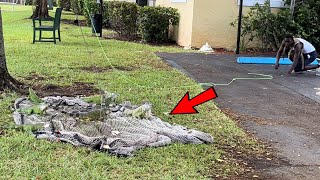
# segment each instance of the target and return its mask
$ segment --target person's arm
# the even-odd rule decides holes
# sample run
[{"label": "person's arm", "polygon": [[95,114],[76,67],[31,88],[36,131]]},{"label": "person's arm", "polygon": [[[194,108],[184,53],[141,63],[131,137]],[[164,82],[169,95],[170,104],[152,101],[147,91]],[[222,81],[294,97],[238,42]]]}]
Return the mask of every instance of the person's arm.
[{"label": "person's arm", "polygon": [[302,46],[300,43],[296,45],[295,44],[294,51],[293,63],[292,65],[288,72],[288,74],[291,74],[293,70],[294,70],[297,65],[301,54]]},{"label": "person's arm", "polygon": [[284,47],[284,43],[283,40],[278,51],[276,57],[275,69],[278,69],[279,67],[279,62],[282,52],[283,54]]}]

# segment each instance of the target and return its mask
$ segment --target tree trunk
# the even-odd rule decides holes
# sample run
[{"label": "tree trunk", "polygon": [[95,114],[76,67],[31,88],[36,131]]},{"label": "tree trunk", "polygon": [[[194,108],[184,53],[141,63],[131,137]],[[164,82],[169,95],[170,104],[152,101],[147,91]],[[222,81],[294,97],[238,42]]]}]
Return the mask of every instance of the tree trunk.
[{"label": "tree trunk", "polygon": [[0,11],[0,91],[7,89],[14,90],[19,92],[23,92],[25,91],[21,89],[22,83],[19,82],[12,77],[9,73],[7,67],[5,54],[4,41],[3,35],[2,20],[1,9]]},{"label": "tree trunk", "polygon": [[47,0],[36,0],[35,7],[35,8],[33,12],[32,18],[37,18],[37,17],[41,18],[45,17],[49,17],[47,4]]}]

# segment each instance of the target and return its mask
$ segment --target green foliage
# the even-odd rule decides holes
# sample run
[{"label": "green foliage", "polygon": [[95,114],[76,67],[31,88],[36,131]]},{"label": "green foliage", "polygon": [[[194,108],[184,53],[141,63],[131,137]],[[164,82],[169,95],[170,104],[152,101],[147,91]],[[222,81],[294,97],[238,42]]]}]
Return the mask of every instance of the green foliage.
[{"label": "green foliage", "polygon": [[169,25],[177,25],[179,21],[179,14],[177,10],[177,9],[172,8],[160,7],[152,7],[146,6],[141,8],[140,7],[139,16],[139,31],[141,35],[143,40],[147,42],[164,42],[168,41],[168,33]]},{"label": "green foliage", "polygon": [[112,2],[105,2],[103,5],[104,12],[103,17],[103,25],[106,27],[110,27],[110,21],[109,17],[110,19],[108,8],[109,10],[109,4]]},{"label": "green foliage", "polygon": [[83,15],[83,5],[84,7],[83,2],[83,0],[70,0],[71,6],[71,10],[77,15]]},{"label": "green foliage", "polygon": [[296,4],[294,15],[294,19],[297,24],[299,24],[300,27],[297,34],[310,42],[315,46],[318,51],[320,50],[320,28],[319,24],[320,18],[320,1],[318,0],[306,0],[302,1],[297,1]]},{"label": "green foliage", "polygon": [[[91,26],[91,18],[93,18],[94,14],[99,14],[100,12],[100,8],[98,4],[97,5],[96,0],[78,0],[78,7],[79,9],[86,18],[87,22],[88,25]],[[104,2],[103,7],[104,11],[103,18],[103,22],[104,26],[107,26],[108,22],[108,17],[109,19],[107,8],[108,10],[108,2]]]},{"label": "green foliage", "polygon": [[[159,7],[151,7],[147,6],[143,7],[139,7],[136,3],[125,2],[119,1],[109,1],[104,3],[104,9],[103,22],[105,26],[109,26],[118,33],[120,37],[130,40],[136,39],[140,36],[144,41],[149,42],[168,42],[168,35],[169,25],[177,25],[179,21],[179,14],[177,10],[173,8]],[[89,11],[91,16],[99,12],[99,7],[95,0],[70,0],[75,1],[83,2],[83,6],[82,11],[85,16],[87,20],[88,24],[90,24],[90,20]]]},{"label": "green foliage", "polygon": [[[291,19],[291,14],[289,9],[282,9],[275,13],[271,13],[270,5],[267,0],[263,6],[257,4],[253,7],[251,9],[248,14],[243,16],[242,29],[241,35],[242,39],[241,45],[241,49],[245,49],[249,43],[255,40],[259,40],[261,43],[261,49],[264,50],[271,48],[274,50],[277,49],[280,45],[284,36],[289,33],[296,34],[298,25]],[[232,26],[236,26],[237,19],[234,23],[231,23]]]},{"label": "green foliage", "polygon": [[138,15],[138,5],[135,3],[124,2],[116,1],[111,1],[113,2],[108,2],[108,12],[110,25],[112,29],[116,31],[119,35],[121,37],[123,37],[129,39],[134,39],[137,37],[138,27],[137,23]]},{"label": "green foliage", "polygon": [[26,0],[25,3],[25,5],[33,5],[34,3],[34,1],[32,0]]},{"label": "green foliage", "polygon": [[65,10],[70,11],[71,9],[71,1],[69,0],[58,0],[58,3],[59,7],[63,8]]},{"label": "green foliage", "polygon": [[83,0],[83,7],[82,12],[83,14],[86,18],[88,25],[92,26],[91,25],[91,17],[93,17],[93,15],[99,12],[99,7],[97,3],[96,4],[96,0]]},{"label": "green foliage", "polygon": [[[258,5],[254,6],[248,14],[243,17],[242,30],[241,35],[242,39],[241,44],[241,49],[245,49],[247,47],[248,43],[256,39],[260,41],[262,45],[262,49],[267,49],[271,47],[274,49],[278,48],[285,34],[292,34],[297,37],[301,37],[307,40],[313,44],[319,52],[320,48],[320,28],[319,24],[320,18],[320,1],[316,0],[296,0],[295,9],[292,18],[292,13],[289,8],[281,9],[276,13],[271,13],[270,8],[268,1],[262,6]],[[284,0],[285,4],[290,5],[291,0]],[[236,26],[237,19],[235,22],[231,23],[232,26]]]}]

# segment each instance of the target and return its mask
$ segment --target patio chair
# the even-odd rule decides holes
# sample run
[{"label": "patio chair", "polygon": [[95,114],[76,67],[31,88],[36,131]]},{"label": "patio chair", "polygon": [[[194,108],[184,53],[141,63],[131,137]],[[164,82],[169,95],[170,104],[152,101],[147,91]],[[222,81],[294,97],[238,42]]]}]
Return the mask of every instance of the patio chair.
[{"label": "patio chair", "polygon": [[[57,38],[60,42],[61,41],[60,30],[60,24],[61,18],[62,8],[57,8],[55,13],[55,17],[53,18],[33,18],[33,44],[36,42],[54,42],[56,45],[56,40]],[[42,31],[52,31],[53,33],[53,37],[51,38],[43,38],[42,35]],[[46,25],[42,25],[43,20],[44,21],[48,21],[53,23],[53,25],[51,26]],[[36,31],[39,31],[39,40],[36,40]],[[36,26],[36,21],[40,22],[39,23],[39,26]],[[58,37],[56,37],[56,31],[58,31]]]}]

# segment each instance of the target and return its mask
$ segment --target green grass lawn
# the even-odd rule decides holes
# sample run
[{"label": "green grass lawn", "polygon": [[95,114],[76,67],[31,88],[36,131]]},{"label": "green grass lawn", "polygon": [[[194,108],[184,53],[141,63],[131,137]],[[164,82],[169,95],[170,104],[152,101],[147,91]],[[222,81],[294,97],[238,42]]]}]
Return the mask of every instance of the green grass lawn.
[{"label": "green grass lawn", "polygon": [[[132,179],[203,179],[215,177],[225,177],[234,176],[245,172],[245,166],[240,164],[229,151],[251,154],[263,151],[256,141],[245,134],[232,120],[227,117],[217,108],[213,102],[206,103],[196,108],[200,113],[196,115],[169,116],[165,114],[171,111],[184,94],[189,90],[192,97],[203,91],[197,83],[161,61],[154,52],[185,52],[183,48],[154,46],[143,44],[106,39],[100,39],[92,36],[90,27],[85,27],[81,30],[78,26],[63,24],[61,31],[62,41],[56,44],[50,43],[40,43],[32,44],[32,22],[28,18],[32,14],[30,6],[16,6],[14,11],[2,11],[6,55],[8,68],[12,76],[23,82],[33,85],[42,84],[52,84],[62,86],[67,86],[77,82],[93,83],[97,88],[120,94],[118,101],[130,101],[135,104],[140,104],[146,101],[153,103],[153,113],[167,122],[179,124],[213,134],[216,143],[208,145],[191,145],[175,144],[165,147],[155,149],[151,148],[138,151],[134,157],[126,158],[120,158],[103,153],[90,151],[85,148],[78,148],[65,144],[35,139],[28,130],[8,129],[14,124],[10,109],[12,102],[19,95],[9,92],[3,93],[0,98],[0,138],[0,179]],[[99,73],[85,71],[81,68],[94,66],[104,68],[116,67],[118,70],[113,69]],[[68,19],[72,20],[76,17],[70,12],[63,12],[62,19]],[[26,80],[32,74],[48,78]],[[1,7],[10,9],[10,5]],[[53,15],[54,11],[49,13]],[[129,71],[124,70],[126,67]]]}]

